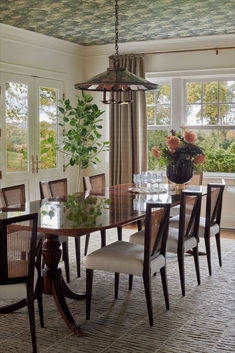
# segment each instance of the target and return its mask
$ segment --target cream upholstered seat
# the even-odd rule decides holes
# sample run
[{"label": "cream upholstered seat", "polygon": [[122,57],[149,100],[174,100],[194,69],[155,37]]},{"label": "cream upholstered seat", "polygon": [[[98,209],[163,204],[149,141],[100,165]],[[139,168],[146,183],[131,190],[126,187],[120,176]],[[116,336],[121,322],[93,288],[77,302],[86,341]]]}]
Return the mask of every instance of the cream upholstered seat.
[{"label": "cream upholstered seat", "polygon": [[[41,279],[41,250],[42,242],[40,240],[36,248],[37,238],[37,223],[38,215],[36,214],[17,216],[7,219],[0,219],[0,257],[1,261],[0,282],[0,300],[15,300],[16,303],[0,307],[0,314],[6,314],[19,309],[27,305],[28,309],[31,335],[32,340],[33,352],[37,353],[35,325],[34,302],[34,298],[37,297],[41,327],[44,327],[43,316]],[[22,222],[28,222],[32,222],[32,231],[20,230],[19,227]],[[17,230],[12,228],[12,224],[17,224],[13,227],[17,226]],[[4,211],[8,211],[7,207]]]},{"label": "cream upholstered seat", "polygon": [[[200,217],[199,224],[199,237],[204,237],[205,241],[206,251],[208,266],[209,275],[213,274],[212,273],[211,263],[210,240],[210,236],[215,236],[216,240],[218,257],[219,259],[219,265],[222,266],[222,261],[220,239],[220,227],[222,207],[223,191],[224,193],[225,183],[223,179],[220,183],[211,183],[207,185],[207,190],[206,213],[206,217]],[[179,228],[179,215],[170,219],[170,227]]]},{"label": "cream upholstered seat", "polygon": [[[150,326],[153,326],[153,318],[151,294],[151,274],[160,271],[164,293],[166,308],[169,309],[169,304],[166,273],[166,260],[165,258],[169,216],[170,204],[159,204],[147,204],[146,218],[145,237],[144,245],[135,244],[122,241],[118,241],[93,252],[86,257],[87,294],[87,299],[86,318],[90,319],[90,312],[92,289],[93,270],[102,270],[115,273],[115,300],[118,296],[119,273],[125,273],[131,275],[130,279],[129,290],[132,286],[133,275],[143,276],[144,285],[149,317]],[[157,209],[159,206],[161,209]]]},{"label": "cream upholstered seat", "polygon": [[[123,241],[117,241],[115,242],[95,251],[87,256],[86,263],[86,267],[90,269],[103,270],[109,272],[116,272],[135,275],[142,276],[143,272],[144,260],[144,246]],[[159,272],[161,268],[165,266],[165,258],[163,255],[159,255],[158,257],[151,262],[151,273]]]},{"label": "cream upholstered seat", "polygon": [[[204,238],[205,232],[206,218],[202,217],[200,217],[199,224],[199,237],[200,237]],[[169,222],[170,227],[178,228],[179,224],[179,216],[175,216],[170,219]],[[210,234],[211,236],[215,236],[220,230],[220,228],[218,224],[216,223],[214,224],[212,224],[210,228]]]}]

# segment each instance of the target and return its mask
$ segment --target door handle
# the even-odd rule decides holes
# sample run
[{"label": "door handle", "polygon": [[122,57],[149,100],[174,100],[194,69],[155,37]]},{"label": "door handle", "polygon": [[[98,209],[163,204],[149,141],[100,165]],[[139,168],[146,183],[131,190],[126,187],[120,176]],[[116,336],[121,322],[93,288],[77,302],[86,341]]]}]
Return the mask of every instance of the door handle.
[{"label": "door handle", "polygon": [[37,154],[36,156],[36,173],[38,173],[39,169],[39,162],[40,162]]},{"label": "door handle", "polygon": [[35,163],[34,159],[34,155],[32,155],[32,163],[31,161],[32,167],[32,173],[36,172],[35,171],[34,164]]}]

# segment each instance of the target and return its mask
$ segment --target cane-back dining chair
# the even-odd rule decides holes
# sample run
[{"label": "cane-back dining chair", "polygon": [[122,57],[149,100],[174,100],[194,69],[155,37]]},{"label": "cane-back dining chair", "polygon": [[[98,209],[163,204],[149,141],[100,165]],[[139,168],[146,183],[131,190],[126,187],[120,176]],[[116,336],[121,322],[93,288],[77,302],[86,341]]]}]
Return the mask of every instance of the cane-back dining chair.
[{"label": "cane-back dining chair", "polygon": [[[198,186],[202,185],[203,176],[203,172],[194,172],[192,178],[185,184],[188,185],[196,185]],[[180,205],[172,207],[170,213],[170,217],[173,217],[179,215],[179,213]],[[169,181],[168,180],[169,184],[173,184]]]},{"label": "cane-back dining chair", "polygon": [[[49,181],[43,181],[39,182],[40,195],[41,199],[58,197],[61,198],[66,198],[68,193],[67,190],[67,181],[66,177],[61,179]],[[63,257],[64,263],[65,265],[66,279],[68,283],[70,280],[69,256],[68,245],[68,237],[66,236],[61,236],[61,234],[58,238],[61,243],[62,243]],[[75,244],[76,262],[77,272],[77,276],[80,277],[80,237],[76,237],[78,238],[74,238]]]},{"label": "cane-back dining chair", "polygon": [[[91,176],[84,176],[83,178],[84,192],[88,191],[92,193],[94,195],[104,195],[105,191],[104,192],[105,184],[105,173],[95,175]],[[106,234],[105,230],[101,230],[101,246],[105,246],[106,244]],[[86,240],[84,254],[86,256],[89,244],[90,234],[86,235]],[[117,228],[118,236],[118,240],[122,240],[122,226],[118,226]],[[142,230],[142,224],[141,219],[137,221],[138,226],[138,230]]]},{"label": "cane-back dining chair", "polygon": [[180,211],[178,228],[171,227],[171,218],[169,224],[169,230],[167,250],[169,252],[177,253],[182,295],[185,296],[185,283],[184,260],[184,253],[190,250],[193,251],[195,267],[198,285],[200,285],[200,273],[198,252],[199,232],[199,225],[201,205],[202,193],[201,191],[195,192],[191,192],[184,189],[181,193]]},{"label": "cane-back dining chair", "polygon": [[[26,306],[28,307],[28,311],[33,351],[35,353],[37,352],[35,325],[34,300],[37,297],[39,313],[41,327],[44,327],[43,314],[41,280],[41,255],[42,239],[37,243],[37,225],[38,213],[18,216],[6,219],[0,219],[0,300],[12,300],[16,303],[0,307],[0,314],[7,314]],[[19,228],[22,222],[31,222],[32,231],[20,230]]]},{"label": "cane-back dining chair", "polygon": [[[170,209],[170,203],[163,204],[153,203],[147,203],[144,245],[135,244],[124,241],[117,241],[95,251],[86,256],[86,277],[87,287],[86,318],[90,320],[90,315],[92,288],[93,270],[101,270],[115,273],[115,299],[118,299],[119,273],[125,273],[131,275],[143,276],[144,285],[150,326],[153,326],[152,298],[151,287],[151,278],[153,273],[160,272],[161,276],[166,308],[169,309],[169,303],[166,270],[166,248],[168,232],[169,213]],[[160,207],[162,209],[156,209]]]},{"label": "cane-back dining chair", "polygon": [[[204,238],[205,242],[206,251],[208,266],[208,270],[210,277],[212,274],[211,260],[210,241],[210,237],[215,235],[216,241],[219,263],[221,267],[222,265],[221,245],[220,240],[220,230],[221,218],[223,195],[225,184],[224,179],[219,183],[211,183],[207,185],[206,215],[206,217],[200,217],[199,226],[199,237]],[[171,218],[170,223],[170,227],[178,227],[179,221],[179,217],[175,217]]]},{"label": "cane-back dining chair", "polygon": [[[198,231],[200,214],[201,202],[201,198],[202,194],[201,191],[196,192],[192,192],[185,190],[181,192],[180,214],[177,229],[171,226],[171,217],[169,223],[169,229],[168,236],[167,251],[170,252],[177,253],[180,277],[182,293],[183,297],[185,294],[185,287],[184,264],[184,252],[193,249],[194,258],[197,277],[198,284],[200,284],[200,277],[198,255]],[[136,244],[144,244],[144,231],[133,233],[135,234],[131,235],[129,241]]]}]

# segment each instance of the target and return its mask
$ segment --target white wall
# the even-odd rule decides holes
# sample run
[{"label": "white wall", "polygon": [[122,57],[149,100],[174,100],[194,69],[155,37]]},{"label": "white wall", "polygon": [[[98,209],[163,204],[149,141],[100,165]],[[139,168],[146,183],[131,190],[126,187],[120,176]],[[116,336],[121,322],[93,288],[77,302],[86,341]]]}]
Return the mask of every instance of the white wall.
[{"label": "white wall", "polygon": [[[4,71],[57,79],[63,80],[66,96],[72,98],[79,92],[73,89],[75,83],[80,82],[98,73],[105,71],[108,66],[108,56],[114,53],[114,45],[83,47],[78,45],[31,32],[0,24],[0,71]],[[187,75],[198,69],[198,74],[209,74],[218,70],[218,72],[231,73],[235,65],[235,50],[220,50],[217,56],[214,51],[206,51],[171,54],[153,54],[145,56],[146,72],[158,77]],[[210,48],[234,46],[235,36],[231,35],[220,35],[198,38],[191,38],[172,40],[166,40],[120,44],[120,53],[141,53],[161,51],[203,48]],[[231,178],[225,181],[230,187],[226,189],[224,201],[223,224],[235,228],[235,180]],[[103,93],[93,93],[94,100],[99,106],[101,110],[105,110],[103,126],[103,137],[106,141],[109,135],[108,108],[101,103]],[[109,169],[108,153],[101,155],[101,162],[96,169],[90,168],[84,173],[89,174],[105,172],[108,181]],[[67,173],[71,178],[70,191],[73,191],[74,179],[74,171],[68,168]],[[205,178],[203,182],[208,183],[211,179]]]}]

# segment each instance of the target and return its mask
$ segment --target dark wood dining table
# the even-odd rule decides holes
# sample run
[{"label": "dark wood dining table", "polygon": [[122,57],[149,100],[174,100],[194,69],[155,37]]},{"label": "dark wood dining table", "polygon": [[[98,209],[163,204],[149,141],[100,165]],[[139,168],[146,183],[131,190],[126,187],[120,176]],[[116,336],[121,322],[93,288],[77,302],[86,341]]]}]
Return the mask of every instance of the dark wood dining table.
[{"label": "dark wood dining table", "polygon": [[[69,328],[76,334],[80,336],[84,335],[83,331],[73,317],[66,302],[65,297],[78,300],[86,299],[85,293],[75,293],[69,289],[63,278],[59,263],[61,256],[60,242],[58,240],[58,235],[80,237],[85,234],[116,227],[125,224],[140,220],[145,217],[145,207],[147,202],[171,202],[173,206],[180,204],[180,192],[176,192],[173,186],[164,184],[160,193],[135,193],[133,184],[122,184],[101,189],[93,193],[76,193],[63,198],[43,199],[45,200],[27,202],[23,205],[17,205],[13,207],[0,210],[0,219],[13,217],[16,215],[38,212],[39,216],[38,228],[38,232],[45,234],[45,239],[42,251],[45,267],[43,270],[43,292],[48,295],[52,295],[59,311],[63,319]],[[191,185],[186,187],[189,191],[201,191],[204,196],[206,193],[206,187],[196,186]],[[29,230],[29,225],[25,225],[25,229]]]}]

